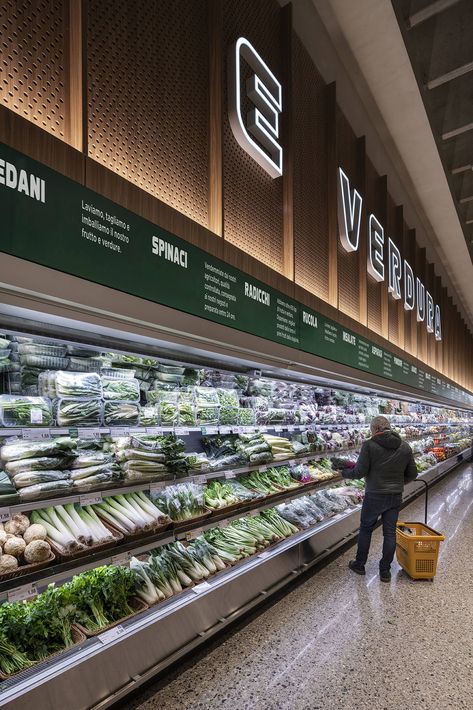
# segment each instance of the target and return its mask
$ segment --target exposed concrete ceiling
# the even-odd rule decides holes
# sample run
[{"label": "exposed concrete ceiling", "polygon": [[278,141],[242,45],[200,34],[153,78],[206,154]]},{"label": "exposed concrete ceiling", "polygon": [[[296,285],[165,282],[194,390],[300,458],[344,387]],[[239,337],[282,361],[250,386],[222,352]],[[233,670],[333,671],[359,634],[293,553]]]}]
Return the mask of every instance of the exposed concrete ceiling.
[{"label": "exposed concrete ceiling", "polygon": [[[337,82],[337,97],[344,112],[358,135],[366,135],[367,151],[379,173],[388,175],[389,188],[396,202],[404,205],[404,212],[409,225],[416,228],[419,243],[427,249],[428,259],[435,264],[435,269],[449,289],[469,327],[473,330],[473,267],[457,211],[397,19],[390,0],[293,0],[294,27],[312,56],[325,80]],[[416,11],[423,11],[433,3],[426,0],[416,0]],[[450,0],[436,0],[446,4],[457,4]],[[465,211],[473,208],[465,202]]]}]

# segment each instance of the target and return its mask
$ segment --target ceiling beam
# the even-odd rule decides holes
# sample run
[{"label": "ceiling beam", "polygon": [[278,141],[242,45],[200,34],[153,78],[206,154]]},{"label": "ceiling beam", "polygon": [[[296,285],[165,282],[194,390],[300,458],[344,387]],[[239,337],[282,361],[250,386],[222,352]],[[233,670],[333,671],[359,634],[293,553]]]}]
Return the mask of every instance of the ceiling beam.
[{"label": "ceiling beam", "polygon": [[407,23],[408,30],[420,24],[458,3],[460,0],[437,0],[425,8],[409,16]]},{"label": "ceiling beam", "polygon": [[459,77],[469,73],[473,71],[473,61],[471,61],[435,78],[430,80],[426,83],[426,87],[430,90],[434,89]]},{"label": "ceiling beam", "polygon": [[442,139],[447,140],[470,131],[473,130],[473,123],[469,123],[447,132],[442,134]]}]

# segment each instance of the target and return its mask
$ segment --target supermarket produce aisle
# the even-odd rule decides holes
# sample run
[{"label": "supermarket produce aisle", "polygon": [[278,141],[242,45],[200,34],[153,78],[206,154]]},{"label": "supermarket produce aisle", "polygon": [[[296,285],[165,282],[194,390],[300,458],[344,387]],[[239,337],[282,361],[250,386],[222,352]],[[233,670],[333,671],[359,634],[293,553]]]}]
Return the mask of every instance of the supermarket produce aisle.
[{"label": "supermarket produce aisle", "polygon": [[[473,707],[473,653],[470,642],[473,623],[473,464],[464,464],[431,490],[428,523],[445,534],[435,581],[410,581],[395,563],[391,585],[380,583],[377,574],[378,554],[381,544],[381,530],[376,530],[366,578],[348,573],[347,564],[354,554],[351,548],[322,569],[305,577],[296,585],[274,597],[264,608],[228,631],[153,685],[119,706],[128,710],[168,710],[180,708],[234,708],[238,710],[342,710],[418,708],[460,709]],[[424,497],[420,497],[401,512],[403,520],[423,520]]]}]

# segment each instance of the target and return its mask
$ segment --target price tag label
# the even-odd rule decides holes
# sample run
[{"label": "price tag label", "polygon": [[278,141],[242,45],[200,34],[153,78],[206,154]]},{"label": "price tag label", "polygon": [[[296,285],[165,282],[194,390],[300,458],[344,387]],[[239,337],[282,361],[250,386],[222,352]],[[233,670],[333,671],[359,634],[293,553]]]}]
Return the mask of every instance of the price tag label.
[{"label": "price tag label", "polygon": [[129,434],[129,428],[127,427],[112,427],[110,431],[111,431],[111,435],[117,438],[123,437],[127,437]]},{"label": "price tag label", "polygon": [[254,517],[260,514],[258,510],[252,510],[248,512],[248,514],[250,517]]},{"label": "price tag label", "polygon": [[31,408],[30,413],[30,422],[33,424],[39,424],[39,425],[43,423],[43,410],[39,408]]},{"label": "price tag label", "polygon": [[127,566],[131,559],[131,552],[123,552],[123,553],[115,555],[111,557],[111,561],[112,565],[119,566]]},{"label": "price tag label", "polygon": [[219,433],[219,429],[218,427],[210,426],[203,426],[205,427],[201,427],[201,431],[202,435],[214,435]]},{"label": "price tag label", "polygon": [[22,601],[28,599],[37,595],[37,589],[35,583],[32,584],[24,585],[11,590],[8,592],[7,597],[9,602],[15,602]]},{"label": "price tag label", "polygon": [[221,426],[220,429],[220,433],[223,434],[227,434],[232,432],[232,427],[228,426]]},{"label": "price tag label", "polygon": [[283,427],[279,425],[277,426],[275,426],[274,429],[275,432],[281,432],[283,431]]},{"label": "price tag label", "polygon": [[155,436],[160,435],[163,433],[163,429],[160,427],[146,427],[146,433]]},{"label": "price tag label", "polygon": [[268,466],[266,465],[262,465],[260,466],[259,467],[259,471],[263,472],[268,470]]},{"label": "price tag label", "polygon": [[206,475],[195,475],[197,476],[192,476],[192,479],[195,484],[205,484],[207,480],[207,479]]},{"label": "price tag label", "polygon": [[265,551],[263,552],[257,556],[260,559],[266,559],[269,555],[270,554],[269,551]]},{"label": "price tag label", "polygon": [[125,634],[125,630],[123,626],[118,625],[113,628],[106,631],[99,635],[98,638],[101,643],[105,645],[119,638]]},{"label": "price tag label", "polygon": [[69,429],[65,428],[57,428],[50,431],[51,435],[56,436],[65,436],[69,435]]},{"label": "price tag label", "polygon": [[219,528],[223,528],[227,527],[229,523],[228,519],[224,519],[218,522],[218,526]]},{"label": "price tag label", "polygon": [[69,428],[69,436],[72,438],[78,438],[79,436],[78,428],[73,427],[75,428]]},{"label": "price tag label", "polygon": [[192,590],[194,593],[198,595],[210,589],[211,589],[211,585],[207,582],[205,581],[193,587]]},{"label": "price tag label", "polygon": [[188,541],[192,540],[196,538],[202,534],[203,530],[202,528],[198,528],[193,530],[185,532],[185,539]]},{"label": "price tag label", "polygon": [[0,508],[0,522],[2,523],[7,522],[9,521],[11,516],[10,512],[10,508],[6,507],[2,507],[4,508]]},{"label": "price tag label", "polygon": [[133,434],[145,434],[146,432],[146,428],[144,427],[138,427],[134,429],[133,430]]},{"label": "price tag label", "polygon": [[102,493],[98,492],[86,494],[80,496],[79,500],[82,507],[99,503],[102,501]]},{"label": "price tag label", "polygon": [[22,438],[26,440],[43,440],[51,438],[50,429],[38,429],[31,428],[27,429],[22,429]]},{"label": "price tag label", "polygon": [[294,432],[296,428],[294,425],[289,425],[287,428],[289,432]]},{"label": "price tag label", "polygon": [[79,438],[84,439],[95,439],[100,438],[100,429],[96,428],[79,428],[78,431]]},{"label": "price tag label", "polygon": [[187,428],[180,427],[176,427],[174,431],[177,436],[181,436],[188,435],[189,433],[189,429]]},{"label": "price tag label", "polygon": [[161,492],[166,486],[166,481],[160,481],[156,482],[151,482],[149,488],[150,494],[156,494]]},{"label": "price tag label", "polygon": [[235,471],[225,471],[225,479],[231,479],[235,478],[237,474],[236,473]]}]

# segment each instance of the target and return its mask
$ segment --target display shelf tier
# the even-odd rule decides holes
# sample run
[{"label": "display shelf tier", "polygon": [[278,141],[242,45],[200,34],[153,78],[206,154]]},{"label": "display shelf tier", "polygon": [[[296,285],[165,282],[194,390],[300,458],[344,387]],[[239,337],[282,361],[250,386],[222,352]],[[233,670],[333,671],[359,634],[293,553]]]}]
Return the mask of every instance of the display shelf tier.
[{"label": "display shelf tier", "polygon": [[[296,534],[269,549],[216,574],[205,583],[199,584],[127,621],[115,633],[99,635],[49,661],[45,662],[2,683],[0,705],[11,710],[23,710],[26,703],[45,708],[53,695],[61,706],[76,710],[87,707],[93,710],[105,710],[186,654],[193,650],[234,621],[356,536],[358,532],[360,505]],[[472,451],[468,448],[456,457],[438,464],[418,477],[435,481],[456,467],[463,457]],[[404,503],[418,494],[419,488],[414,482],[405,488]],[[96,671],[98,661],[105,681],[98,697],[96,690]]]}]

